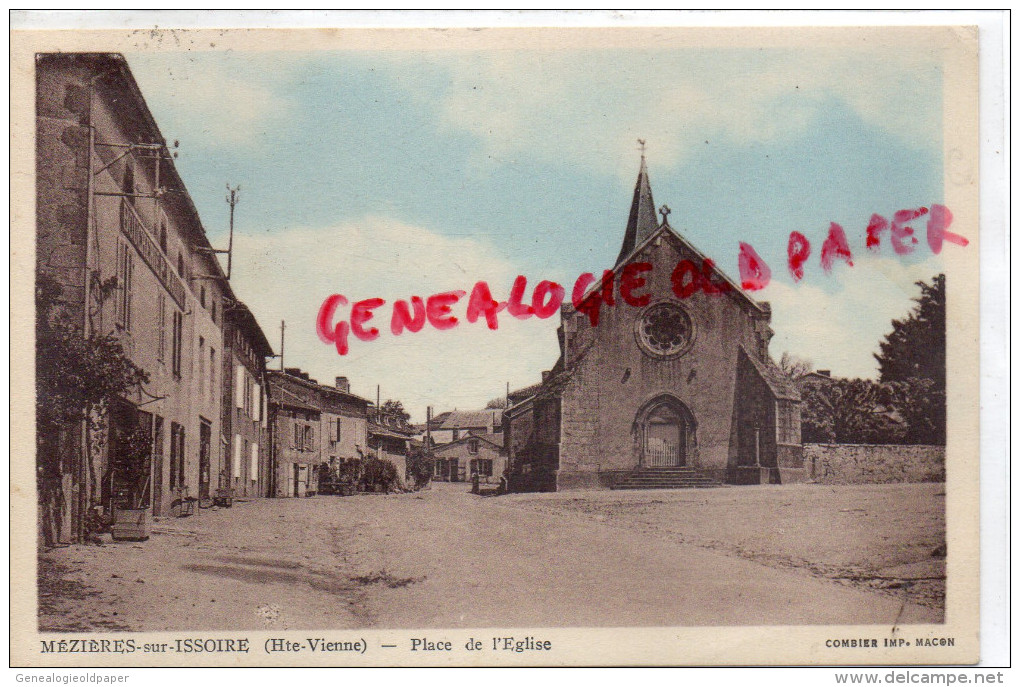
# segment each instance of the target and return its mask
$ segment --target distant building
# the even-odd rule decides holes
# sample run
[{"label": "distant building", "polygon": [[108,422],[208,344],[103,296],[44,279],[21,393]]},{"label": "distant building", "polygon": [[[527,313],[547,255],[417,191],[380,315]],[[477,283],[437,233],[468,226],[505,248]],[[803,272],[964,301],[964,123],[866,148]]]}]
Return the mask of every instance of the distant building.
[{"label": "distant building", "polygon": [[504,473],[506,466],[506,454],[502,446],[503,434],[488,434],[466,435],[452,442],[440,445],[433,450],[434,470],[434,480],[455,482],[470,481],[478,474],[481,483],[498,484]]},{"label": "distant building", "polygon": [[268,372],[271,427],[272,470],[274,478],[272,493],[278,497],[298,497],[315,495],[319,490],[319,478],[322,467],[340,460],[359,458],[367,452],[367,409],[369,401],[350,393],[346,378],[338,377],[336,387],[323,386],[296,368],[287,368],[286,372],[272,371]]},{"label": "distant building", "polygon": [[[769,357],[771,308],[754,300],[713,265],[664,219],[657,221],[643,156],[623,244],[612,273],[614,306],[601,305],[597,325],[567,302],[561,309],[560,356],[539,387],[507,409],[505,420],[511,490],[552,490],[601,487],[680,486],[705,482],[760,483],[797,481],[803,478],[803,451],[800,443],[799,394]],[[625,267],[637,263],[645,283],[633,290],[633,297],[647,297],[642,305],[625,304],[620,285]],[[707,285],[680,299],[674,292],[673,277],[682,260],[689,261],[686,282]],[[602,292],[596,285],[589,293]]]},{"label": "distant building", "polygon": [[266,358],[274,353],[264,333],[249,309],[240,300],[225,305],[223,315],[224,325],[223,374],[223,405],[222,426],[224,449],[223,470],[219,477],[221,489],[228,489],[231,497],[260,497],[271,496],[270,453],[268,449],[268,410],[266,406]]},{"label": "distant building", "polygon": [[417,441],[417,430],[407,422],[406,418],[395,413],[373,408],[369,410],[370,418],[368,428],[369,452],[375,457],[389,461],[396,466],[398,478],[402,486],[408,486],[407,463],[407,455],[413,443]]},{"label": "distant building", "polygon": [[437,429],[432,429],[432,439],[435,444],[449,443],[468,435],[491,434],[502,434],[503,409],[485,409],[474,411],[449,411]]}]

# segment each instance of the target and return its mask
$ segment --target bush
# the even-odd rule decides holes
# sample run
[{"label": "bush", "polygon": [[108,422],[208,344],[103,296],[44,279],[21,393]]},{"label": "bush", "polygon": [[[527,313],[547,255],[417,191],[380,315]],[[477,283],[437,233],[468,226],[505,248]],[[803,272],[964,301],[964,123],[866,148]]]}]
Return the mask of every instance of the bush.
[{"label": "bush", "polygon": [[372,457],[365,460],[361,476],[361,482],[366,491],[375,491],[378,486],[382,491],[389,492],[397,486],[398,482],[397,468],[391,461]]}]

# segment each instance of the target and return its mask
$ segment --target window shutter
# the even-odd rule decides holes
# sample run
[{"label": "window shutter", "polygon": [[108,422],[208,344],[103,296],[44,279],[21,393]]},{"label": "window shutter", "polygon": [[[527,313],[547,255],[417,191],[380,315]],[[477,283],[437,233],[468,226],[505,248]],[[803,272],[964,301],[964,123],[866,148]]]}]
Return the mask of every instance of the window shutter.
[{"label": "window shutter", "polygon": [[261,420],[261,406],[262,402],[261,395],[261,385],[255,382],[254,387],[253,419],[253,420],[257,422]]},{"label": "window shutter", "polygon": [[249,472],[250,478],[253,482],[258,480],[258,466],[259,446],[257,442],[251,445],[250,471]]},{"label": "window shutter", "polygon": [[245,378],[245,371],[242,365],[236,365],[235,384],[235,404],[237,408],[244,408]]},{"label": "window shutter", "polygon": [[299,450],[303,450],[303,442],[302,427],[299,423],[295,422],[294,427],[294,443],[293,447]]},{"label": "window shutter", "polygon": [[243,460],[242,449],[242,438],[240,434],[235,434],[234,440],[233,463],[232,472],[234,478],[240,478],[241,474],[241,461]]}]

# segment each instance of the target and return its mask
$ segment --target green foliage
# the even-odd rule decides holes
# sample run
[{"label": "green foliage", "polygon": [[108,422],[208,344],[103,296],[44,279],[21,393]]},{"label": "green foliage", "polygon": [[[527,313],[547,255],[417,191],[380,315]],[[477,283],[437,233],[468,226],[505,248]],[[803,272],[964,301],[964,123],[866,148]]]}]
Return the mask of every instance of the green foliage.
[{"label": "green foliage", "polygon": [[782,372],[791,380],[795,380],[813,370],[813,363],[809,360],[801,358],[787,352],[783,352],[779,362],[779,366]]},{"label": "green foliage", "polygon": [[391,400],[389,399],[382,403],[381,410],[383,415],[398,418],[401,424],[405,424],[409,421],[411,416],[404,408],[400,400]]},{"label": "green foliage", "polygon": [[424,446],[411,446],[408,450],[406,459],[407,469],[407,477],[414,489],[420,489],[427,485],[431,480],[434,473],[433,461]]},{"label": "green foliage", "polygon": [[936,389],[945,390],[946,368],[946,349],[945,338],[946,316],[945,276],[941,274],[934,277],[932,284],[916,282],[922,294],[914,300],[916,305],[905,319],[892,321],[892,330],[879,345],[880,353],[874,356],[879,363],[880,381],[884,383],[905,381],[911,379],[926,379],[934,381]]},{"label": "green foliage", "polygon": [[377,486],[388,492],[397,486],[398,479],[397,468],[392,462],[388,460],[371,457],[364,461],[361,479],[366,491],[375,491]]},{"label": "green foliage", "polygon": [[507,407],[507,401],[506,397],[498,397],[490,400],[486,405],[486,409],[503,409]]},{"label": "green foliage", "polygon": [[897,422],[890,416],[886,401],[886,390],[880,385],[872,381],[863,379],[835,379],[819,380],[806,387],[802,392],[802,438],[807,443],[843,443],[866,444],[900,443],[902,431]]},{"label": "green foliage", "polygon": [[940,274],[933,278],[932,283],[916,282],[922,293],[915,300],[916,305],[905,319],[892,321],[892,330],[879,345],[881,353],[874,355],[879,364],[880,380],[887,386],[890,402],[907,423],[905,443],[945,445],[946,436],[946,308],[945,275]]}]

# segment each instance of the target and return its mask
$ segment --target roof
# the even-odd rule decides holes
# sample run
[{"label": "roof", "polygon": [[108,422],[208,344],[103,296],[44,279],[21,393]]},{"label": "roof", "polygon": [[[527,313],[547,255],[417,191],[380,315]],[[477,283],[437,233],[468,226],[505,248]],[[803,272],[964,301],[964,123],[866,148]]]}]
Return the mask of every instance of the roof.
[{"label": "roof", "polygon": [[310,404],[295,394],[279,384],[273,384],[274,379],[270,376],[270,388],[269,395],[271,403],[299,409],[321,413],[321,409]]},{"label": "roof", "polygon": [[411,432],[406,432],[393,428],[385,427],[369,420],[368,425],[368,435],[379,436],[404,440],[409,440],[413,433]]},{"label": "roof", "polygon": [[487,427],[493,424],[499,424],[502,420],[503,409],[485,409],[476,411],[452,411],[439,428],[440,429],[459,429],[475,427]]},{"label": "roof", "polygon": [[226,308],[226,317],[234,321],[255,345],[259,353],[266,357],[273,356],[273,350],[263,330],[248,307],[239,300],[235,300],[234,304]]},{"label": "roof", "polygon": [[802,400],[796,387],[793,383],[771,359],[764,362],[749,354],[742,345],[740,349],[762,379],[769,387],[775,398],[798,401]]},{"label": "roof", "polygon": [[539,382],[534,384],[511,391],[508,395],[508,397],[512,402],[512,404],[528,398],[538,392],[543,383]]},{"label": "roof", "polygon": [[267,373],[270,381],[286,381],[306,388],[317,393],[328,393],[340,396],[345,399],[358,401],[367,405],[371,403],[369,400],[348,392],[313,381],[304,379],[295,375],[283,371],[275,370],[268,370]]},{"label": "roof", "polygon": [[659,226],[647,172],[647,168],[644,154],[642,154],[638,178],[635,186],[633,199],[623,243],[616,264],[621,264],[633,251],[635,247],[643,243]]},{"label": "roof", "polygon": [[434,453],[443,452],[449,448],[461,445],[473,439],[483,441],[500,451],[504,448],[503,438],[502,434],[487,433],[478,435],[468,435],[460,438],[454,441],[441,444],[433,448]]}]

